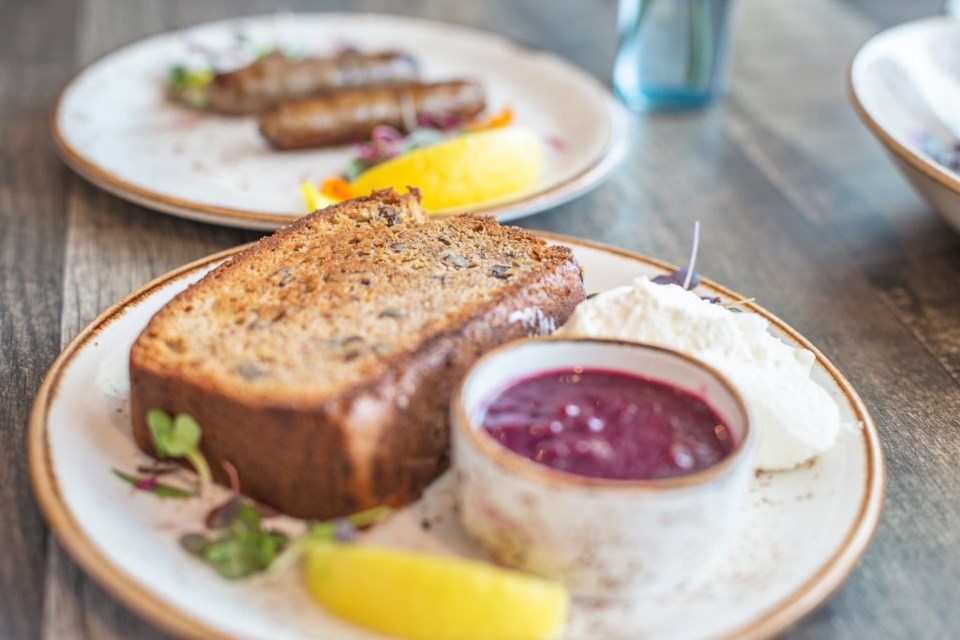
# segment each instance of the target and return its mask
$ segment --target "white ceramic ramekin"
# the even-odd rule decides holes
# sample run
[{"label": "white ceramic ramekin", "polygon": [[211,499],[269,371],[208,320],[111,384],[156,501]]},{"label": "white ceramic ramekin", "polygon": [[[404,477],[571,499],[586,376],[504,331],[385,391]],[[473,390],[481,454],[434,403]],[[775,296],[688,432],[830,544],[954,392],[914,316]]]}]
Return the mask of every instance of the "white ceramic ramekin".
[{"label": "white ceramic ramekin", "polygon": [[[596,597],[627,597],[665,593],[693,580],[724,546],[724,539],[738,515],[752,475],[756,444],[744,403],[730,383],[711,367],[677,352],[653,346],[611,341],[538,339],[514,342],[485,355],[470,369],[456,391],[452,403],[453,466],[456,474],[460,516],[468,533],[498,561],[506,565],[563,581],[577,595]],[[540,372],[575,367],[620,371],[665,382],[701,397],[721,416],[735,438],[734,450],[719,463],[695,473],[663,480],[607,480],[565,473],[534,462],[504,447],[480,428],[479,421],[486,404],[510,385]]]}]

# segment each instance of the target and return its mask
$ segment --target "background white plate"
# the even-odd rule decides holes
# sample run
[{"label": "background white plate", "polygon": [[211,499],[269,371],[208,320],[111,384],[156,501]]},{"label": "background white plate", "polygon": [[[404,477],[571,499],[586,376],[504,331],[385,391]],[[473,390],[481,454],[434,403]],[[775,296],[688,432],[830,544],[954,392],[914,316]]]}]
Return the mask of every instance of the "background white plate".
[{"label": "background white plate", "polygon": [[235,118],[195,112],[166,102],[162,91],[171,65],[186,60],[193,42],[218,51],[230,47],[239,31],[256,43],[324,55],[345,44],[369,51],[391,49],[407,50],[420,60],[423,75],[428,81],[461,77],[480,80],[487,90],[488,112],[512,105],[516,123],[533,129],[547,141],[560,140],[562,145],[547,144],[546,174],[534,190],[488,207],[472,208],[508,220],[538,212],[567,201],[598,185],[625,155],[629,118],[598,80],[552,54],[532,50],[496,35],[438,22],[375,14],[279,14],[218,21],[140,40],[103,57],[80,72],[63,90],[53,121],[54,138],[65,161],[90,181],[118,196],[163,212],[238,227],[274,229],[305,213],[299,186],[304,180],[318,181],[344,171],[353,153],[352,148],[279,152],[272,150],[258,132],[254,117]]},{"label": "background white plate", "polygon": [[[184,636],[204,637],[360,639],[377,637],[338,621],[310,602],[296,570],[274,581],[259,577],[228,583],[178,547],[180,533],[201,528],[202,515],[208,507],[195,502],[163,501],[149,494],[136,493],[111,475],[111,468],[132,469],[141,459],[130,434],[127,361],[131,344],[154,312],[233,251],[189,265],[150,283],[107,311],[74,340],[53,366],[39,392],[30,424],[30,466],[37,498],[56,535],[82,567],[120,599],[157,624]],[[821,353],[814,377],[838,400],[844,419],[862,427],[843,436],[835,447],[810,465],[787,473],[757,475],[735,538],[702,582],[658,599],[615,606],[575,605],[568,638],[641,638],[767,637],[786,628],[826,599],[854,567],[867,546],[878,521],[884,494],[883,458],[875,426],[855,391]],[[402,510],[367,536],[383,544],[474,556],[482,555],[463,536],[454,512],[449,482],[441,477],[421,501]],[[546,237],[572,247],[585,269],[587,290],[592,293],[628,283],[635,277],[667,271],[666,265],[629,253],[558,236]],[[808,342],[769,313],[754,307],[786,341],[812,348]],[[731,302],[743,297],[706,281],[702,288]],[[282,524],[295,530],[300,523],[287,518]]]},{"label": "background white plate", "polygon": [[904,23],[874,36],[857,53],[851,65],[849,76],[850,94],[855,108],[871,131],[889,151],[896,165],[921,197],[960,232],[960,174],[940,163],[925,150],[919,141],[921,137],[934,138],[946,146],[960,141],[960,20],[951,17],[939,16]]}]

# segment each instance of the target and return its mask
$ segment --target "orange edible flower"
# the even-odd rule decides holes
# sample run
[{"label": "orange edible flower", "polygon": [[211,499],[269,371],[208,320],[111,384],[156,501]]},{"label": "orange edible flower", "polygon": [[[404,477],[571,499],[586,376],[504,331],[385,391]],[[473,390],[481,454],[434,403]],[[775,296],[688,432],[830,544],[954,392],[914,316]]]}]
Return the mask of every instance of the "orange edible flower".
[{"label": "orange edible flower", "polygon": [[322,195],[332,200],[339,202],[354,198],[358,194],[355,194],[350,184],[343,178],[338,176],[325,179],[321,187],[320,191]]},{"label": "orange edible flower", "polygon": [[514,116],[512,107],[507,106],[498,113],[487,118],[471,124],[467,128],[472,131],[477,131],[500,128],[510,125],[513,121]]}]

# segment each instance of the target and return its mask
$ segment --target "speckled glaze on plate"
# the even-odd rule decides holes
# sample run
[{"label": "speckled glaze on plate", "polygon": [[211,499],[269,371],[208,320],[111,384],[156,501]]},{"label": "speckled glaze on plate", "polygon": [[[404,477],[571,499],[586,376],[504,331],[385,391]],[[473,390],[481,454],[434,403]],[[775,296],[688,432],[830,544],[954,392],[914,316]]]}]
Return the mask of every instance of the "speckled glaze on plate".
[{"label": "speckled glaze on plate", "polygon": [[600,82],[580,69],[551,54],[530,49],[496,35],[462,27],[425,20],[374,14],[298,14],[282,13],[213,22],[143,39],[106,55],[79,72],[62,91],[52,122],[53,136],[61,156],[80,175],[117,196],[161,212],[224,225],[273,230],[306,213],[298,185],[307,180],[317,182],[344,171],[354,151],[349,147],[282,152],[273,151],[259,134],[254,117],[227,117],[184,109],[164,100],[164,84],[171,65],[183,61],[189,48],[197,43],[219,51],[230,46],[239,31],[262,46],[282,46],[322,56],[347,43],[362,50],[402,49],[419,58],[423,76],[427,81],[463,77],[480,81],[486,88],[489,111],[512,106],[517,123],[543,136],[547,153],[545,174],[536,188],[507,199],[468,209],[494,215],[501,221],[522,217],[562,204],[597,186],[618,165],[626,150],[629,118]]},{"label": "speckled glaze on plate", "polygon": [[[178,292],[231,254],[234,250],[193,263],[155,280],[107,310],[75,339],[54,364],[37,395],[29,431],[31,475],[38,501],[55,534],[83,569],[123,602],[156,624],[182,636],[200,638],[321,638],[325,640],[372,639],[378,636],[344,624],[310,603],[297,570],[274,580],[258,577],[235,583],[224,581],[177,546],[179,533],[197,529],[206,505],[158,500],[149,494],[135,493],[111,475],[111,468],[131,469],[141,460],[129,430],[127,362],[130,346],[153,313]],[[756,475],[729,544],[701,581],[654,598],[614,604],[578,601],[574,606],[566,638],[765,638],[781,632],[826,600],[851,572],[868,545],[879,520],[885,488],[884,463],[876,428],[858,395],[839,371],[801,336],[763,309],[745,304],[770,321],[773,331],[789,342],[813,349],[818,361],[813,375],[838,400],[845,421],[860,424],[813,464],[785,473]],[[484,557],[465,537],[454,510],[453,484],[447,475],[435,482],[424,497],[366,535],[366,541],[473,557]],[[585,269],[587,290],[592,293],[628,283],[635,277],[665,272],[670,266],[641,256],[556,235],[545,238],[571,246]],[[729,301],[744,297],[705,280],[703,290]],[[286,518],[277,525],[293,531],[303,524]]]}]

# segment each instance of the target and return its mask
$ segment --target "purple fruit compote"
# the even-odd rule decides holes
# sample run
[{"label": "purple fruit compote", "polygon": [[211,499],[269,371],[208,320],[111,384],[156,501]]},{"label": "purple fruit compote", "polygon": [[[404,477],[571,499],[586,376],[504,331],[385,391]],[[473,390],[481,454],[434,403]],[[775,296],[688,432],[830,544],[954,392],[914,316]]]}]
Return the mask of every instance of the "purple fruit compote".
[{"label": "purple fruit compote", "polygon": [[697,396],[666,383],[622,372],[578,367],[544,372],[518,381],[494,397],[486,407],[481,420],[482,429],[507,448],[531,460],[560,471],[590,477],[621,480],[654,480],[687,475],[710,467],[729,455],[735,444],[733,436],[725,423],[709,405]]}]

